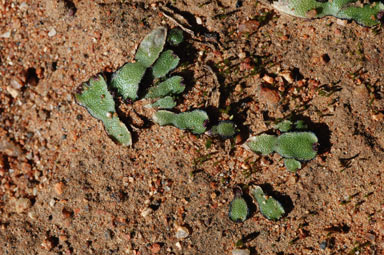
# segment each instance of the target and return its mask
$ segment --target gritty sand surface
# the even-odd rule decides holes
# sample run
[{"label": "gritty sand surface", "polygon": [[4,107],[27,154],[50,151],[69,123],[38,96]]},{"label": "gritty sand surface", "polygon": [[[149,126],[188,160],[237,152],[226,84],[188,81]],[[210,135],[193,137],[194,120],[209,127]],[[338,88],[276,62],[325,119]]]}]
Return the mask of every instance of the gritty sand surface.
[{"label": "gritty sand surface", "polygon": [[[332,17],[319,20],[304,20],[281,15],[269,7],[252,0],[241,1],[241,5],[232,0],[142,1],[81,1],[77,0],[2,1],[0,5],[0,254],[230,254],[239,240],[254,254],[384,254],[384,194],[383,190],[384,128],[384,32],[382,28],[364,28],[352,22],[339,21]],[[123,147],[116,144],[107,136],[101,123],[75,102],[75,94],[78,87],[100,72],[108,76],[124,64],[133,60],[136,48],[144,36],[160,24],[171,29],[177,25],[168,17],[174,17],[194,33],[186,33],[183,48],[175,51],[181,58],[181,64],[174,72],[184,76],[187,90],[178,100],[177,110],[205,109],[215,121],[233,118],[241,131],[236,138],[224,140],[193,134],[170,126],[160,127],[136,113],[141,107],[120,102],[120,115],[133,132],[134,142],[132,147]],[[241,145],[250,136],[271,130],[276,121],[290,116],[307,122],[320,140],[319,155],[295,174],[287,171],[279,155],[261,156],[244,149]],[[236,185],[247,185],[252,183],[262,185],[282,200],[288,214],[277,222],[265,219],[256,208],[244,223],[234,223],[228,217],[229,204],[233,197],[232,188]],[[181,230],[189,235],[179,240],[176,235]]]}]

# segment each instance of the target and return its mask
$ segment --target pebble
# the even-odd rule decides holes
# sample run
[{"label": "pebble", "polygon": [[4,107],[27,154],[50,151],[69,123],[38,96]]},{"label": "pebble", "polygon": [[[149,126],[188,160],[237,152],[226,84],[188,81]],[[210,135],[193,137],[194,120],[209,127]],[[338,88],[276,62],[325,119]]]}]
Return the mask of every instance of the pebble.
[{"label": "pebble", "polygon": [[337,18],[336,23],[341,26],[346,26],[347,24],[347,20],[338,19]]},{"label": "pebble", "polygon": [[48,36],[51,37],[55,36],[56,35],[56,31],[53,27],[48,33]]},{"label": "pebble", "polygon": [[54,185],[55,192],[59,195],[61,195],[63,192],[64,187],[64,183],[63,182],[59,182]]},{"label": "pebble", "polygon": [[269,84],[273,84],[274,82],[274,78],[268,75],[264,75],[262,79],[267,83]]},{"label": "pebble", "polygon": [[327,243],[328,242],[324,241],[320,243],[320,247],[323,251],[324,250],[327,248]]},{"label": "pebble", "polygon": [[27,209],[31,207],[32,204],[30,200],[26,198],[21,198],[17,200],[16,199],[15,205],[15,209],[16,213],[20,214],[27,210]]},{"label": "pebble", "polygon": [[239,25],[238,30],[241,33],[252,33],[256,31],[257,31],[260,26],[260,22],[259,22],[255,20],[249,20]]},{"label": "pebble", "polygon": [[141,216],[145,218],[146,217],[150,214],[151,214],[153,210],[151,210],[153,209],[149,207],[145,209],[141,212]]},{"label": "pebble", "polygon": [[156,254],[159,253],[159,252],[161,248],[160,244],[158,243],[154,243],[151,247],[150,249],[152,253]]},{"label": "pebble", "polygon": [[175,245],[180,251],[182,248],[182,247],[180,242],[176,242]]},{"label": "pebble", "polygon": [[49,251],[55,246],[54,242],[52,238],[48,238],[44,240],[41,245],[43,248]]},{"label": "pebble", "polygon": [[36,213],[34,212],[28,212],[28,216],[31,220],[35,220],[36,218]]},{"label": "pebble", "polygon": [[23,11],[27,10],[28,8],[28,4],[24,2],[20,4],[19,9]]},{"label": "pebble", "polygon": [[198,25],[202,25],[202,19],[200,17],[196,17],[196,22]]},{"label": "pebble", "polygon": [[17,78],[13,79],[12,79],[10,83],[11,86],[15,89],[21,89],[23,85],[23,84],[21,80]]},{"label": "pebble", "polygon": [[236,249],[232,250],[232,255],[250,255],[250,250],[248,249]]},{"label": "pebble", "polygon": [[374,114],[371,116],[372,120],[377,121],[384,121],[384,113],[380,112],[376,114]]},{"label": "pebble", "polygon": [[246,53],[244,52],[240,52],[238,55],[239,58],[242,59],[246,58]]},{"label": "pebble", "polygon": [[0,35],[0,38],[10,38],[11,32],[12,31],[7,31],[9,32],[6,32]]},{"label": "pebble", "polygon": [[289,83],[292,84],[294,81],[293,76],[291,72],[287,70],[288,71],[284,71],[279,74]]},{"label": "pebble", "polygon": [[178,239],[184,239],[189,236],[189,230],[185,227],[179,226],[178,228],[177,226],[175,237]]},{"label": "pebble", "polygon": [[260,100],[266,103],[267,104],[271,105],[275,105],[280,101],[280,97],[277,91],[265,87],[261,87],[260,92]]},{"label": "pebble", "polygon": [[9,87],[7,87],[7,90],[12,97],[14,98],[18,97],[19,93],[19,91],[13,88]]}]

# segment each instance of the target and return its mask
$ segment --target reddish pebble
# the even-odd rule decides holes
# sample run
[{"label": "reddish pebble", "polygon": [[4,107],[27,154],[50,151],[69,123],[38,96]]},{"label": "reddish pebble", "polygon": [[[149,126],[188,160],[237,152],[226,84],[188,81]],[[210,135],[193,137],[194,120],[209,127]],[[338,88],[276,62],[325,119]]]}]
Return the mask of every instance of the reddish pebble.
[{"label": "reddish pebble", "polygon": [[261,87],[260,92],[260,97],[259,99],[265,103],[271,105],[275,105],[280,101],[280,97],[277,91],[265,87]]},{"label": "reddish pebble", "polygon": [[159,252],[161,248],[160,244],[156,243],[154,243],[151,247],[151,252],[155,254],[159,253]]},{"label": "reddish pebble", "polygon": [[63,182],[59,182],[57,183],[56,183],[54,187],[55,191],[58,195],[61,195],[63,192],[64,184]]}]

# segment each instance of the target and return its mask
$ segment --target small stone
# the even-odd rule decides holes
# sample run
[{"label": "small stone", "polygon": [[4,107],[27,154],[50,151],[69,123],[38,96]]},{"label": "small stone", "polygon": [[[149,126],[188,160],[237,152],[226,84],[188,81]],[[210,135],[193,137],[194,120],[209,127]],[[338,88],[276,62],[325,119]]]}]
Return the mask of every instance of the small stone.
[{"label": "small stone", "polygon": [[322,250],[325,250],[327,247],[327,241],[324,241],[319,244],[321,245],[319,245]]},{"label": "small stone", "polygon": [[159,252],[161,248],[160,244],[158,243],[154,243],[151,247],[150,249],[152,253],[156,254],[159,253]]},{"label": "small stone", "polygon": [[274,82],[274,78],[268,75],[264,75],[262,79],[267,83],[269,84],[273,84]]},{"label": "small stone", "polygon": [[261,101],[269,105],[276,105],[280,101],[280,97],[277,91],[273,90],[269,88],[263,87],[261,87],[260,92],[260,98],[259,96],[260,101]]},{"label": "small stone", "polygon": [[241,33],[253,33],[257,31],[260,26],[260,22],[259,22],[255,20],[249,20],[239,25],[238,30]]},{"label": "small stone", "polygon": [[43,248],[49,251],[55,246],[55,243],[53,238],[48,238],[44,240],[41,245]]},{"label": "small stone", "polygon": [[49,205],[50,207],[54,207],[56,202],[54,199],[52,199],[49,201]]},{"label": "small stone", "polygon": [[238,93],[242,91],[242,86],[239,84],[236,85],[234,90],[236,91],[234,92],[238,92]]},{"label": "small stone", "polygon": [[248,249],[236,249],[232,250],[232,255],[250,255],[250,250]]},{"label": "small stone", "polygon": [[27,10],[28,8],[28,4],[24,2],[20,4],[19,9],[23,11]]},{"label": "small stone", "polygon": [[8,86],[7,89],[7,90],[12,97],[14,98],[18,97],[19,93],[19,91],[13,88]]},{"label": "small stone", "polygon": [[16,79],[12,79],[10,83],[13,88],[16,89],[21,89],[23,85],[23,82],[18,78],[14,78]]},{"label": "small stone", "polygon": [[56,31],[53,27],[48,33],[48,36],[51,37],[55,36],[56,35]]},{"label": "small stone", "polygon": [[178,228],[177,226],[175,237],[178,239],[184,239],[189,236],[189,230],[185,227],[179,226]]},{"label": "small stone", "polygon": [[374,114],[371,116],[372,120],[377,121],[384,121],[384,113],[380,112],[376,114]]},{"label": "small stone", "polygon": [[286,70],[288,71],[284,71],[279,74],[289,83],[292,84],[294,81],[293,76],[291,72],[292,71]]},{"label": "small stone", "polygon": [[9,32],[6,32],[0,35],[0,38],[10,38],[11,32],[12,31],[7,31]]},{"label": "small stone", "polygon": [[64,183],[63,182],[59,182],[54,185],[55,192],[59,195],[61,195],[63,192],[64,187]]},{"label": "small stone", "polygon": [[238,55],[238,56],[240,59],[244,59],[246,57],[246,53],[244,52],[240,52]]},{"label": "small stone", "polygon": [[337,18],[336,23],[341,26],[346,26],[347,24],[347,20],[338,19]]},{"label": "small stone", "polygon": [[36,213],[34,212],[28,212],[28,216],[31,220],[35,220],[36,218]]},{"label": "small stone", "polygon": [[239,135],[236,135],[235,139],[235,143],[238,145],[242,143],[243,141],[243,136],[242,138],[241,134],[237,134]]},{"label": "small stone", "polygon": [[179,250],[182,250],[182,247],[180,242],[176,242],[175,245]]},{"label": "small stone", "polygon": [[32,204],[30,200],[26,198],[21,198],[15,201],[15,209],[16,213],[20,214],[22,213],[31,207]]},{"label": "small stone", "polygon": [[60,242],[64,242],[68,240],[68,237],[65,235],[59,235],[59,240]]},{"label": "small stone", "polygon": [[141,212],[141,216],[145,218],[146,217],[150,214],[151,214],[153,210],[151,210],[153,209],[149,207],[145,209]]},{"label": "small stone", "polygon": [[202,25],[202,23],[203,23],[201,18],[200,17],[196,17],[196,22],[198,25]]},{"label": "small stone", "polygon": [[104,233],[104,235],[106,239],[110,240],[114,237],[114,233],[111,229],[107,229]]}]

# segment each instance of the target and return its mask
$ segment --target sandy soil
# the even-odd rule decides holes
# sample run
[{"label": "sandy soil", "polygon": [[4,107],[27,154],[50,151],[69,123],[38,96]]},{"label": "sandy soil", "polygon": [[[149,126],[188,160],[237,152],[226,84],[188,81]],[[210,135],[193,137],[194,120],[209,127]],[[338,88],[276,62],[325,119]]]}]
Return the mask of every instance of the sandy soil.
[{"label": "sandy soil", "polygon": [[[80,1],[76,0],[4,1],[0,2],[0,230],[0,254],[229,254],[240,241],[255,254],[384,254],[384,195],[383,191],[384,127],[384,34],[382,28],[366,28],[330,17],[319,20],[303,20],[281,15],[269,7],[252,0],[124,1]],[[137,46],[143,37],[156,26],[163,25],[171,28],[177,25],[168,17],[175,17],[193,33],[186,33],[185,48],[179,52],[183,64],[176,71],[186,78],[187,88],[177,107],[180,111],[197,108],[204,109],[216,120],[229,119],[232,115],[241,132],[236,138],[223,141],[203,135],[197,136],[170,126],[163,127],[153,124],[143,125],[133,120],[134,145],[128,148],[117,145],[107,136],[101,123],[75,102],[74,94],[79,85],[98,73],[110,74],[133,58]],[[320,154],[295,174],[284,169],[282,159],[276,155],[262,157],[244,149],[241,145],[247,137],[270,130],[275,120],[290,117],[306,120],[320,139]],[[229,202],[233,199],[232,188],[237,184],[259,183],[281,199],[287,210],[287,215],[277,222],[267,220],[256,209],[245,223],[234,223],[228,217]],[[182,228],[189,234],[185,239],[177,239],[175,234]],[[283,72],[292,74],[293,80],[283,78]]]}]

